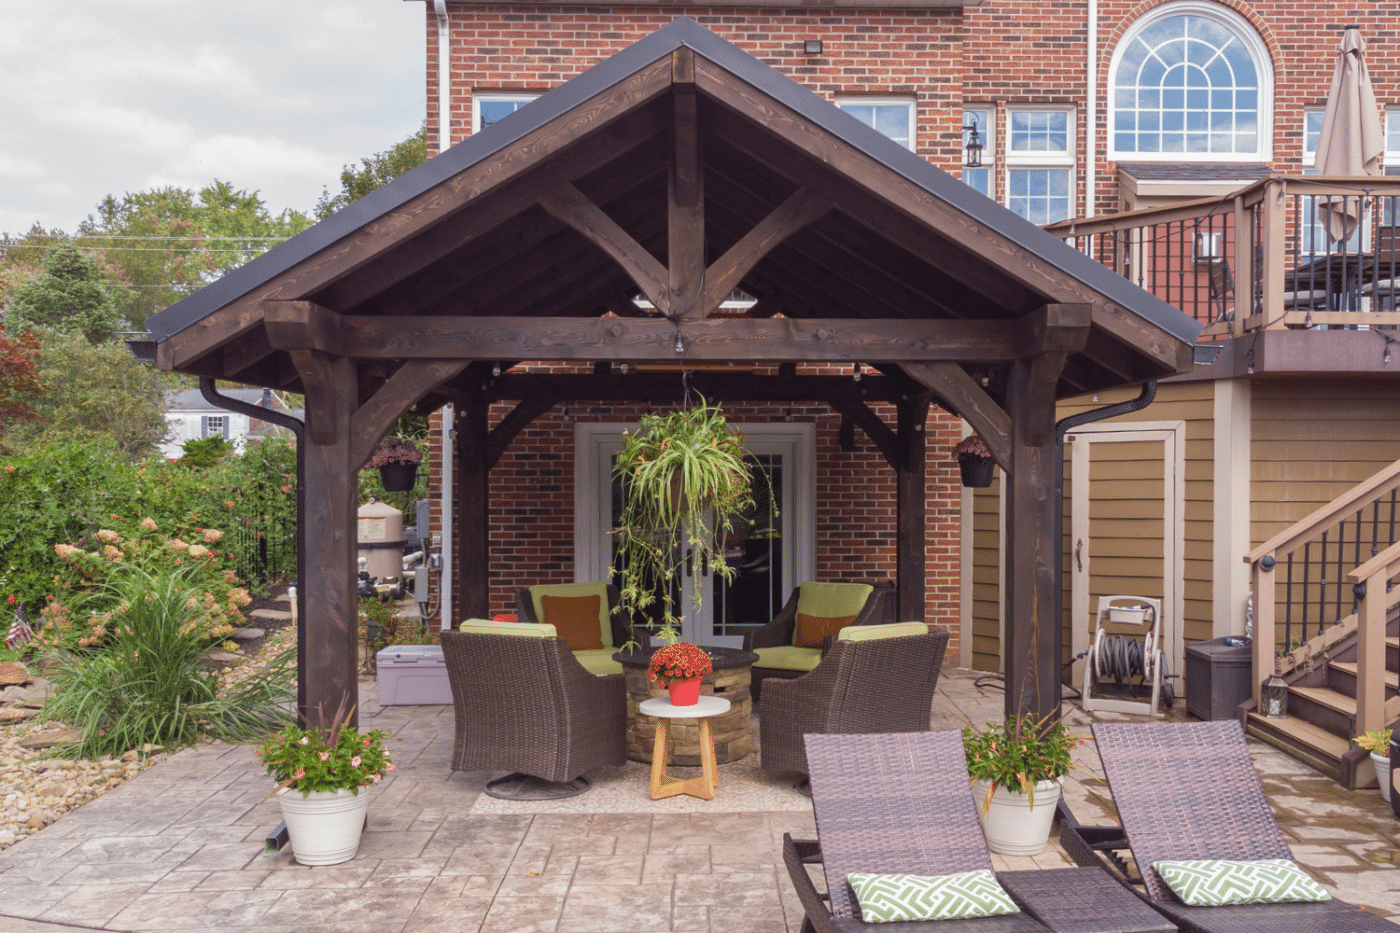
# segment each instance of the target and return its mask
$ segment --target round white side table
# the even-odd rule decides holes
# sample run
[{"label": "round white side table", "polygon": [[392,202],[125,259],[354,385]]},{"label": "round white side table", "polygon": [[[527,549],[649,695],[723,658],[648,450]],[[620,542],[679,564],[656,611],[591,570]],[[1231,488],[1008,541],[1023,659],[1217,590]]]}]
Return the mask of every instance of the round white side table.
[{"label": "round white side table", "polygon": [[[727,713],[731,705],[729,700],[703,694],[694,706],[674,706],[667,697],[652,698],[642,702],[638,708],[639,713],[658,719],[653,752],[650,794],[653,800],[684,794],[707,800],[713,799],[715,787],[718,783],[717,766],[709,718]],[[670,755],[670,727],[672,719],[699,719],[702,776],[687,780],[676,780],[668,777],[666,770]]]}]

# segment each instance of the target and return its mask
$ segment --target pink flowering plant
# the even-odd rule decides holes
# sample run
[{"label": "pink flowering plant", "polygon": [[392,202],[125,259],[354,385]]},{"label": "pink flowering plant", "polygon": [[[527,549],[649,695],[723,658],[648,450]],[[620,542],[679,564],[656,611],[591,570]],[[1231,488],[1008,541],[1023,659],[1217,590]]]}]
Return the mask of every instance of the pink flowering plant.
[{"label": "pink flowering plant", "polygon": [[713,668],[711,660],[707,653],[697,645],[683,642],[676,642],[657,649],[651,657],[648,667],[648,678],[659,687],[665,689],[672,683],[702,677],[712,672]]},{"label": "pink flowering plant", "polygon": [[396,769],[383,743],[391,737],[389,731],[373,730],[364,734],[345,724],[350,715],[343,704],[329,723],[323,721],[318,728],[289,727],[254,750],[266,769],[278,782],[272,793],[285,788],[301,791],[304,798],[314,791],[331,792],[343,789],[358,795],[360,787],[379,784],[385,775]]},{"label": "pink flowering plant", "polygon": [[997,786],[1026,794],[1032,809],[1034,805],[1034,785],[1038,782],[1058,779],[1073,769],[1089,773],[1074,756],[1075,749],[1084,744],[1085,736],[1071,734],[1063,721],[1037,721],[1028,716],[1017,717],[1009,726],[1003,723],[989,723],[979,729],[970,725],[963,728],[963,741],[971,783],[984,781],[990,784],[980,812],[985,815]]}]

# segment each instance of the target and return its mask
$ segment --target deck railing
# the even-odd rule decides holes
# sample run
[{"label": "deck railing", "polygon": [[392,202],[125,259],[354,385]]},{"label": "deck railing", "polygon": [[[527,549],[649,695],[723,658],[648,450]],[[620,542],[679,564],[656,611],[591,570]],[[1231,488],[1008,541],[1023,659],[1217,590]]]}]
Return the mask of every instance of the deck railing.
[{"label": "deck railing", "polygon": [[1252,567],[1254,618],[1253,641],[1253,697],[1259,704],[1262,682],[1275,673],[1284,674],[1305,664],[1354,632],[1358,632],[1358,663],[1357,731],[1369,731],[1400,716],[1400,699],[1390,701],[1395,709],[1387,709],[1384,698],[1385,626],[1387,613],[1400,602],[1400,587],[1392,586],[1400,572],[1400,543],[1396,543],[1400,511],[1400,465],[1398,461],[1254,549],[1244,558]]},{"label": "deck railing", "polygon": [[[1204,338],[1238,335],[1265,328],[1400,326],[1400,177],[1271,176],[1227,196],[1058,223],[1046,229],[1207,326]],[[1355,218],[1355,231],[1340,241],[1331,240],[1319,211],[1343,212]]]}]

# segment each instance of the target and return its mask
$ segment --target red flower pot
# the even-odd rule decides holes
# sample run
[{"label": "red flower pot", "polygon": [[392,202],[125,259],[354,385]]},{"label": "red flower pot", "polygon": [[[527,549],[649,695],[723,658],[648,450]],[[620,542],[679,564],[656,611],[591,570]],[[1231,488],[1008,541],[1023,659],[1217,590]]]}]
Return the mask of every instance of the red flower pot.
[{"label": "red flower pot", "polygon": [[698,704],[703,677],[686,680],[670,682],[668,687],[671,703],[675,706],[690,706]]}]

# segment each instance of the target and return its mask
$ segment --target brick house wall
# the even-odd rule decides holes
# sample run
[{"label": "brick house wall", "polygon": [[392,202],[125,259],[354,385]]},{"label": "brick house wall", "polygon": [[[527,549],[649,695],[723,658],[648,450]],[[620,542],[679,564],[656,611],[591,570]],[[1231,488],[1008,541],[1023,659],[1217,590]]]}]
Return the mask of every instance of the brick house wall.
[{"label": "brick house wall", "polygon": [[[1005,144],[1008,108],[1024,104],[1072,108],[1075,124],[1073,214],[1086,213],[1086,166],[1094,166],[1094,213],[1120,210],[1117,164],[1108,158],[1110,63],[1116,46],[1143,15],[1173,0],[1097,0],[1097,113],[1091,141],[1086,90],[1090,0],[991,0],[963,8],[920,9],[908,0],[886,9],[858,0],[817,7],[657,6],[449,3],[450,89],[447,142],[456,143],[471,133],[474,96],[482,92],[545,92],[684,14],[830,100],[844,94],[909,97],[915,101],[916,152],[954,174],[962,170],[962,107],[981,104],[995,115],[992,196],[1006,203]],[[1368,43],[1368,63],[1381,106],[1400,107],[1400,2],[1201,1],[1194,6],[1232,9],[1255,29],[1271,60],[1274,82],[1271,168],[1287,174],[1301,173],[1303,111],[1324,105],[1343,25],[1358,22]],[[491,610],[509,610],[514,585],[572,579],[572,420],[635,420],[636,410],[579,404],[566,415],[558,408],[523,432],[492,474]],[[884,579],[894,572],[894,491],[892,474],[858,430],[856,452],[841,453],[836,438],[839,419],[823,406],[793,409],[792,418],[818,425],[818,576],[823,579]],[[927,621],[951,625],[957,639],[960,487],[945,451],[959,436],[958,419],[935,409],[928,422]],[[428,140],[440,140],[438,25],[432,2],[425,3]],[[746,406],[734,419],[783,419],[789,414],[786,406]],[[822,55],[803,55],[803,41],[821,39]],[[433,530],[441,531],[436,492]]]}]

